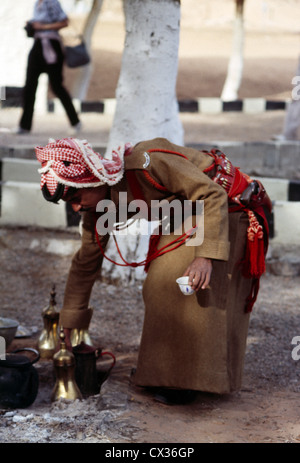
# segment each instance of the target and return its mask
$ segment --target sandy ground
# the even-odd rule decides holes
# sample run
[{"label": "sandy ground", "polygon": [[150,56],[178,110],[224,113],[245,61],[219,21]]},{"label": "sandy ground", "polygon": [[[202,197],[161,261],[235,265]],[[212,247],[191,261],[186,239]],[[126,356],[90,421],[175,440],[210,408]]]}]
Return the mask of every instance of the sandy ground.
[{"label": "sandy ground", "polygon": [[[39,373],[40,383],[38,395],[33,405],[25,409],[10,410],[0,409],[0,442],[67,443],[215,443],[296,443],[300,441],[299,406],[300,379],[299,361],[292,359],[292,352],[297,346],[291,344],[294,337],[300,334],[299,313],[300,277],[278,276],[267,274],[262,278],[260,294],[251,317],[245,362],[245,374],[241,391],[223,396],[200,392],[194,404],[182,406],[168,406],[157,403],[149,393],[130,385],[130,370],[135,367],[143,318],[143,304],[139,286],[114,285],[96,280],[91,303],[95,310],[89,332],[95,345],[116,354],[117,362],[109,378],[102,387],[100,394],[81,401],[70,402],[62,401],[51,403],[50,397],[54,383],[52,360],[40,360],[35,366]],[[51,284],[56,283],[57,311],[61,306],[65,280],[71,256],[47,254],[38,248],[31,249],[33,240],[50,239],[79,239],[77,234],[40,230],[1,230],[0,243],[1,265],[0,269],[1,299],[1,314],[14,318],[32,334],[27,338],[15,338],[9,350],[21,347],[35,347],[43,325],[41,310],[48,305]]]},{"label": "sandy ground", "polygon": [[[299,405],[300,379],[300,362],[292,358],[293,338],[300,335],[299,310],[299,277],[266,274],[262,279],[260,293],[251,318],[245,363],[244,381],[241,391],[223,397],[200,392],[194,404],[183,406],[168,406],[159,404],[145,391],[133,388],[129,381],[131,368],[135,366],[143,319],[143,304],[139,287],[117,286],[97,280],[93,293],[91,303],[95,310],[90,330],[94,344],[116,353],[117,364],[99,394],[83,401],[50,403],[50,395],[54,384],[52,360],[40,360],[36,365],[40,378],[39,394],[33,405],[26,409],[10,410],[0,409],[0,442],[45,443],[185,443],[296,443],[300,442]],[[9,350],[22,346],[34,346],[42,327],[41,310],[47,305],[52,283],[56,284],[58,309],[61,305],[70,257],[47,253],[29,248],[34,238],[78,239],[77,235],[46,230],[0,229],[0,265],[1,313],[16,319],[32,333],[29,337],[15,339]],[[273,97],[278,99],[289,96],[290,80],[295,70],[298,51],[297,34],[268,31],[248,34],[246,70],[240,93],[241,97]],[[226,69],[227,56],[231,41],[229,30],[218,27],[218,34],[212,29],[183,29],[178,81],[178,98],[195,98],[201,96],[219,96]],[[259,116],[235,114],[215,116],[183,115],[188,141],[235,140],[266,140],[281,129],[284,112],[273,113]],[[94,51],[97,65],[89,95],[89,99],[113,97],[121,59],[122,30],[118,24],[104,22],[99,29],[99,49]],[[90,129],[90,136],[105,142],[110,126],[110,120],[87,115],[85,120],[97,125],[102,120],[100,133]],[[34,138],[19,138],[17,142],[33,143],[44,139],[47,129],[37,127]],[[6,122],[12,125],[16,113],[12,111],[2,115],[1,126]],[[1,144],[10,144],[14,140],[3,132]],[[200,44],[197,53],[191,51],[196,40]],[[69,72],[66,79],[72,79]]]}]

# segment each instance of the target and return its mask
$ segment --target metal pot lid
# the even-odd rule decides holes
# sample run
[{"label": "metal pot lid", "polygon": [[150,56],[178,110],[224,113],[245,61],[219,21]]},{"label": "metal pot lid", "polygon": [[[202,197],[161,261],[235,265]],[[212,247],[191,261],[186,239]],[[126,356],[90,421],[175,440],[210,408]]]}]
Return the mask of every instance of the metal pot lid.
[{"label": "metal pot lid", "polygon": [[6,354],[6,358],[5,360],[1,360],[0,365],[0,366],[4,367],[23,368],[31,365],[31,362],[28,357],[20,355],[14,354],[8,353],[10,354]]},{"label": "metal pot lid", "polygon": [[[39,352],[36,350],[32,348],[25,348],[21,349],[18,349],[10,353],[6,353],[6,359],[0,361],[0,366],[7,367],[21,368],[25,368],[31,365],[39,360],[40,356]],[[25,351],[35,354],[35,358],[31,360],[28,356],[24,355],[19,355],[16,353],[21,352],[22,352]]]}]

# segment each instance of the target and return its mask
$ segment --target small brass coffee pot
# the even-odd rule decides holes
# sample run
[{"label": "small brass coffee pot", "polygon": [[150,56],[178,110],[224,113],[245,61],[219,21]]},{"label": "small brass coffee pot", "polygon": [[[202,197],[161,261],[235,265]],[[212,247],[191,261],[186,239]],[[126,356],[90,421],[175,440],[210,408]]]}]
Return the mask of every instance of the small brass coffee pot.
[{"label": "small brass coffee pot", "polygon": [[49,306],[44,309],[42,313],[43,320],[44,324],[44,328],[38,340],[38,349],[40,353],[41,358],[52,358],[57,346],[58,342],[58,326],[59,314],[56,310],[56,302],[55,298],[56,294],[55,290],[55,286],[54,284],[51,292],[50,297]]},{"label": "small brass coffee pot", "polygon": [[53,360],[54,370],[56,378],[56,382],[53,389],[51,397],[51,401],[55,401],[61,399],[66,399],[71,400],[82,399],[81,393],[76,383],[75,376],[75,359],[73,353],[67,350],[65,342],[65,336],[62,328],[61,327],[60,336],[60,350],[53,356]]}]

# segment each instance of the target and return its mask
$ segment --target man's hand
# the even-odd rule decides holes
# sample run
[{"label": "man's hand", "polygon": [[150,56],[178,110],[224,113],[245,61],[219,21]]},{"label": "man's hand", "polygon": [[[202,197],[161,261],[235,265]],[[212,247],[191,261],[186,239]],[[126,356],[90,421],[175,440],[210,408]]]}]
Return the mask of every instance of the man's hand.
[{"label": "man's hand", "polygon": [[205,289],[209,284],[212,271],[212,264],[211,259],[200,257],[196,257],[188,267],[183,275],[184,276],[189,276],[189,283],[196,292],[200,289]]}]

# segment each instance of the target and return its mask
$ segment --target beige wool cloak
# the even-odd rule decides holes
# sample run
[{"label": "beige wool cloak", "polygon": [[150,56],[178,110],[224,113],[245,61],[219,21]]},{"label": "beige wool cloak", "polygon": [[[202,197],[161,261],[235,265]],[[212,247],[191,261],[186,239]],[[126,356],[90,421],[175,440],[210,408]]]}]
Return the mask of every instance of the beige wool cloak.
[{"label": "beige wool cloak", "polygon": [[[152,261],[144,286],[145,317],[137,368],[133,381],[139,386],[159,386],[199,390],[222,393],[240,388],[249,316],[245,311],[245,303],[251,287],[251,280],[242,278],[237,265],[244,255],[248,220],[246,213],[237,212],[228,214],[228,199],[225,190],[202,171],[211,165],[212,159],[205,153],[194,149],[177,146],[161,138],[137,144],[130,155],[124,159],[125,174],[122,180],[111,189],[111,200],[118,206],[119,192],[126,192],[130,203],[135,198],[133,185],[128,184],[126,173],[133,171],[147,207],[151,210],[151,201],[165,199],[169,202],[176,198],[192,201],[204,200],[204,240],[200,246],[183,246]],[[60,315],[60,324],[67,328],[88,328],[92,314],[88,306],[89,297],[103,258],[96,241],[94,232],[95,218],[92,213],[86,213],[83,222],[82,246],[73,259],[66,287],[64,305]],[[213,259],[213,269],[210,288],[189,296],[182,295],[175,281],[185,270],[195,257],[204,257]],[[159,247],[174,239],[173,234],[160,237]],[[166,153],[161,150],[172,150],[183,154],[187,159],[175,154]],[[102,236],[101,243],[105,247],[109,236]]]},{"label": "beige wool cloak", "polygon": [[[246,299],[251,289],[251,280],[242,277],[238,265],[244,256],[248,219],[245,213],[236,212],[231,214],[229,219],[231,251],[229,261],[214,260],[211,281],[208,288],[188,296],[182,294],[175,281],[184,271],[195,256],[195,248],[184,245],[152,262],[143,289],[145,308],[145,317],[136,373],[133,380],[136,385],[145,386],[154,386],[190,389],[215,393],[228,393],[241,387],[249,317],[249,313],[245,313]],[[159,247],[172,237],[161,236]]]}]

